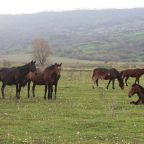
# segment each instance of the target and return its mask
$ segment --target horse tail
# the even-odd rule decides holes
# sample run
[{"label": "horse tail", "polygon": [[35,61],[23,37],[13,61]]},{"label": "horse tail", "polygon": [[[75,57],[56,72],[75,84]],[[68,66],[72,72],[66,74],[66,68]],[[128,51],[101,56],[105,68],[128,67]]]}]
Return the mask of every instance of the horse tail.
[{"label": "horse tail", "polygon": [[95,70],[93,70],[92,79],[92,86],[93,90],[96,83],[95,74]]}]

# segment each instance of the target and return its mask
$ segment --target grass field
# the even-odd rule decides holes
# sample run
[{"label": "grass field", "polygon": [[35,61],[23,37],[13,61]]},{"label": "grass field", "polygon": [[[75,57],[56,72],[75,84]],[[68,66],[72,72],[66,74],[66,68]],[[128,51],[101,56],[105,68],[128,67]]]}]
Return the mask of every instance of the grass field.
[{"label": "grass field", "polygon": [[[116,81],[116,89],[114,90],[111,89],[107,90],[105,88],[108,81],[100,81],[100,87],[92,90],[91,79],[91,72],[87,71],[68,72],[64,71],[61,78],[59,82],[58,95],[57,100],[47,101],[43,100],[43,87],[36,87],[36,97],[28,99],[27,96],[27,89],[26,87],[22,89],[21,98],[19,102],[15,98],[15,87],[6,87],[6,100],[0,99],[0,144],[13,144],[11,143],[20,144],[80,144],[144,144],[144,105],[139,105],[137,106],[129,104],[130,101],[137,99],[136,95],[130,99],[127,95],[130,86],[122,90],[118,87],[118,83]],[[141,78],[141,84],[143,84],[144,82],[143,78]],[[132,83],[133,79],[129,81],[129,85]]]}]

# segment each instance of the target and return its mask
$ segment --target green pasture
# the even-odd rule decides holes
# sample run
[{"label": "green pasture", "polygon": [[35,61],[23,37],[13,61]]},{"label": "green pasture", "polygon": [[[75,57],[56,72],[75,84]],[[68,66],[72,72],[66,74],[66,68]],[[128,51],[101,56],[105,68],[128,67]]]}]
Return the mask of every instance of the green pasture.
[{"label": "green pasture", "polygon": [[[36,87],[36,97],[27,98],[27,87],[23,88],[21,94],[21,98],[18,102],[15,97],[15,87],[6,87],[6,98],[4,99],[0,98],[0,144],[144,144],[144,105],[138,105],[138,106],[129,104],[129,102],[137,99],[137,97],[128,98],[127,94],[131,86],[124,88],[126,89],[122,90],[118,87],[118,82],[114,83],[116,88],[114,91],[110,86],[109,90],[105,89],[107,81],[99,81],[100,87],[98,88],[92,89],[91,76],[91,71],[62,71],[62,76],[59,82],[58,95],[56,100],[45,101],[43,98],[44,91],[44,87]],[[141,84],[144,85],[144,79],[141,77]],[[131,85],[134,80],[132,78],[129,82],[129,85]]]}]

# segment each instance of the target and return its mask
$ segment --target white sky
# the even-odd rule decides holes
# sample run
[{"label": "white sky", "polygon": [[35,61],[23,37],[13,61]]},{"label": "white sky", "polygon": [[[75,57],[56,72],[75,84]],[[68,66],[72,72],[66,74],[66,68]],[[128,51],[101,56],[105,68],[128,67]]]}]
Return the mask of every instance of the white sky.
[{"label": "white sky", "polygon": [[65,10],[82,9],[99,9],[118,8],[129,8],[144,7],[144,0],[0,0],[0,14],[14,14],[29,13],[33,13],[45,11],[60,11]]}]

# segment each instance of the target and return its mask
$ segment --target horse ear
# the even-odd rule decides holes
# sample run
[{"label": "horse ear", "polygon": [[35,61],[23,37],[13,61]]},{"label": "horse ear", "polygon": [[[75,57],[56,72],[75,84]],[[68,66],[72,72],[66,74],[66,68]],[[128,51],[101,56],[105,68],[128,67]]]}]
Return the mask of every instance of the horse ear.
[{"label": "horse ear", "polygon": [[34,64],[37,62],[32,60],[32,61],[29,63]]}]

